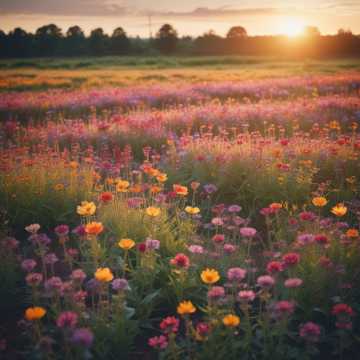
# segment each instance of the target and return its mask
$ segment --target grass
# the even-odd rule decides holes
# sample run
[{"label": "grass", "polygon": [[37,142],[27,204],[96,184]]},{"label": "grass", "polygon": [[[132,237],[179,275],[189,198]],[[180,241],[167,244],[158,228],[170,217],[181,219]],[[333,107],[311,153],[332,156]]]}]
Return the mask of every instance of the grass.
[{"label": "grass", "polygon": [[342,71],[360,71],[360,59],[290,61],[269,57],[210,56],[208,57],[122,57],[30,59],[25,60],[13,59],[0,61],[0,91],[12,91],[45,90],[49,88],[65,88],[65,89],[114,86],[126,86],[138,83],[171,82],[192,82],[230,80],[238,81],[244,79],[275,77],[296,75],[319,74],[330,74]]}]

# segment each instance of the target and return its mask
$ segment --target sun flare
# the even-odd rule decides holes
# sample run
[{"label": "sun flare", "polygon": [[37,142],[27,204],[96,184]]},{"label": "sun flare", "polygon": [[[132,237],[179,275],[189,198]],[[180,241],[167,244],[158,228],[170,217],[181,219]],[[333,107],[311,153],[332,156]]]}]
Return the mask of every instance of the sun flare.
[{"label": "sun flare", "polygon": [[289,37],[295,37],[300,35],[303,34],[304,30],[304,22],[298,19],[290,19],[286,21],[285,21],[281,27],[281,33],[288,36]]}]

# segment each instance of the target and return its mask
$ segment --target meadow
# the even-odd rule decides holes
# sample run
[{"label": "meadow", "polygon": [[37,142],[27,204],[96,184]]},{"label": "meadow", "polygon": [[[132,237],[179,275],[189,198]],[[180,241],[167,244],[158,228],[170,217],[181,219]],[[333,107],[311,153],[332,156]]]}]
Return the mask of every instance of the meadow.
[{"label": "meadow", "polygon": [[215,57],[203,58],[129,58],[52,59],[0,62],[0,243],[0,290],[1,296],[0,357],[6,359],[266,359],[355,359],[360,349],[360,234],[360,161],[360,62],[356,60],[312,61],[301,62],[268,58]]}]

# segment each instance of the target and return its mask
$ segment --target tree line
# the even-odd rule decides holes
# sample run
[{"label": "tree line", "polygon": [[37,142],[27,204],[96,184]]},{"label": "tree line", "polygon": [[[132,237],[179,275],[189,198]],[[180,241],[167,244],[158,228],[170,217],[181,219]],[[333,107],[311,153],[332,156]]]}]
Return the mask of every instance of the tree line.
[{"label": "tree line", "polygon": [[159,30],[154,38],[144,39],[137,37],[129,37],[122,27],[116,28],[111,35],[106,34],[102,28],[95,28],[87,37],[79,25],[72,26],[64,33],[56,24],[49,24],[38,28],[35,33],[30,33],[19,27],[6,33],[0,29],[0,58],[50,57],[61,56],[67,57],[74,56],[140,55],[172,54],[185,55],[245,55],[282,56],[298,58],[315,57],[313,58],[331,57],[360,56],[360,35],[354,35],[351,31],[340,29],[336,35],[321,35],[317,27],[307,27],[302,35],[293,40],[283,35],[261,36],[248,36],[246,29],[241,26],[235,26],[230,29],[225,37],[220,36],[211,30],[198,37],[180,36],[171,24],[164,24]]}]

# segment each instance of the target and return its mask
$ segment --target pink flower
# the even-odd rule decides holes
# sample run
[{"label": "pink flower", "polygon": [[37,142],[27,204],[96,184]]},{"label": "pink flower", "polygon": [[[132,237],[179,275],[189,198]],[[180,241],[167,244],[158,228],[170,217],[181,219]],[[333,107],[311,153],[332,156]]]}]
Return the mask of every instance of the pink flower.
[{"label": "pink flower", "polygon": [[275,283],[275,282],[274,278],[268,275],[264,275],[257,278],[257,284],[262,287],[264,288],[268,288],[273,286]]},{"label": "pink flower", "polygon": [[211,222],[213,225],[218,226],[222,226],[224,224],[222,219],[218,217],[216,217],[212,219]]},{"label": "pink flower", "polygon": [[281,300],[283,301],[278,301],[275,305],[275,310],[278,314],[283,315],[291,315],[294,311],[295,306],[294,305],[293,303],[285,300]]},{"label": "pink flower", "polygon": [[77,324],[78,320],[78,316],[75,312],[69,311],[63,311],[58,317],[56,321],[57,326],[61,328],[74,328]]},{"label": "pink flower", "polygon": [[224,244],[224,247],[223,248],[225,253],[227,254],[231,254],[235,252],[236,251],[236,247],[234,245],[230,244]]},{"label": "pink flower", "polygon": [[224,297],[225,295],[225,290],[223,287],[219,286],[214,286],[209,290],[207,295],[209,299],[213,300],[217,300]]},{"label": "pink flower", "polygon": [[215,244],[219,244],[224,242],[225,238],[225,235],[223,234],[217,234],[213,236],[212,239]]},{"label": "pink flower", "polygon": [[254,300],[255,299],[255,295],[254,291],[250,290],[242,290],[244,291],[239,291],[238,296],[238,297],[240,300],[249,302]]},{"label": "pink flower", "polygon": [[285,281],[284,284],[286,288],[296,288],[302,285],[303,284],[303,280],[299,278],[290,278]]},{"label": "pink flower", "polygon": [[204,250],[202,246],[198,245],[190,245],[188,248],[189,252],[193,254],[203,254],[204,252]]},{"label": "pink flower", "polygon": [[320,326],[312,322],[308,322],[300,326],[299,333],[301,338],[302,337],[305,341],[312,342],[318,342],[321,332]]},{"label": "pink flower", "polygon": [[240,229],[240,232],[241,236],[245,237],[252,238],[256,235],[257,231],[257,230],[251,227],[244,227]]},{"label": "pink flower", "polygon": [[235,268],[230,268],[227,273],[227,277],[229,281],[233,282],[236,281],[240,282],[241,281],[245,278],[247,271],[244,269],[237,267],[233,267]]},{"label": "pink flower", "polygon": [[163,350],[164,349],[168,346],[168,342],[167,338],[163,335],[159,335],[161,336],[156,336],[149,339],[148,342],[149,346],[151,346],[151,347]]}]

